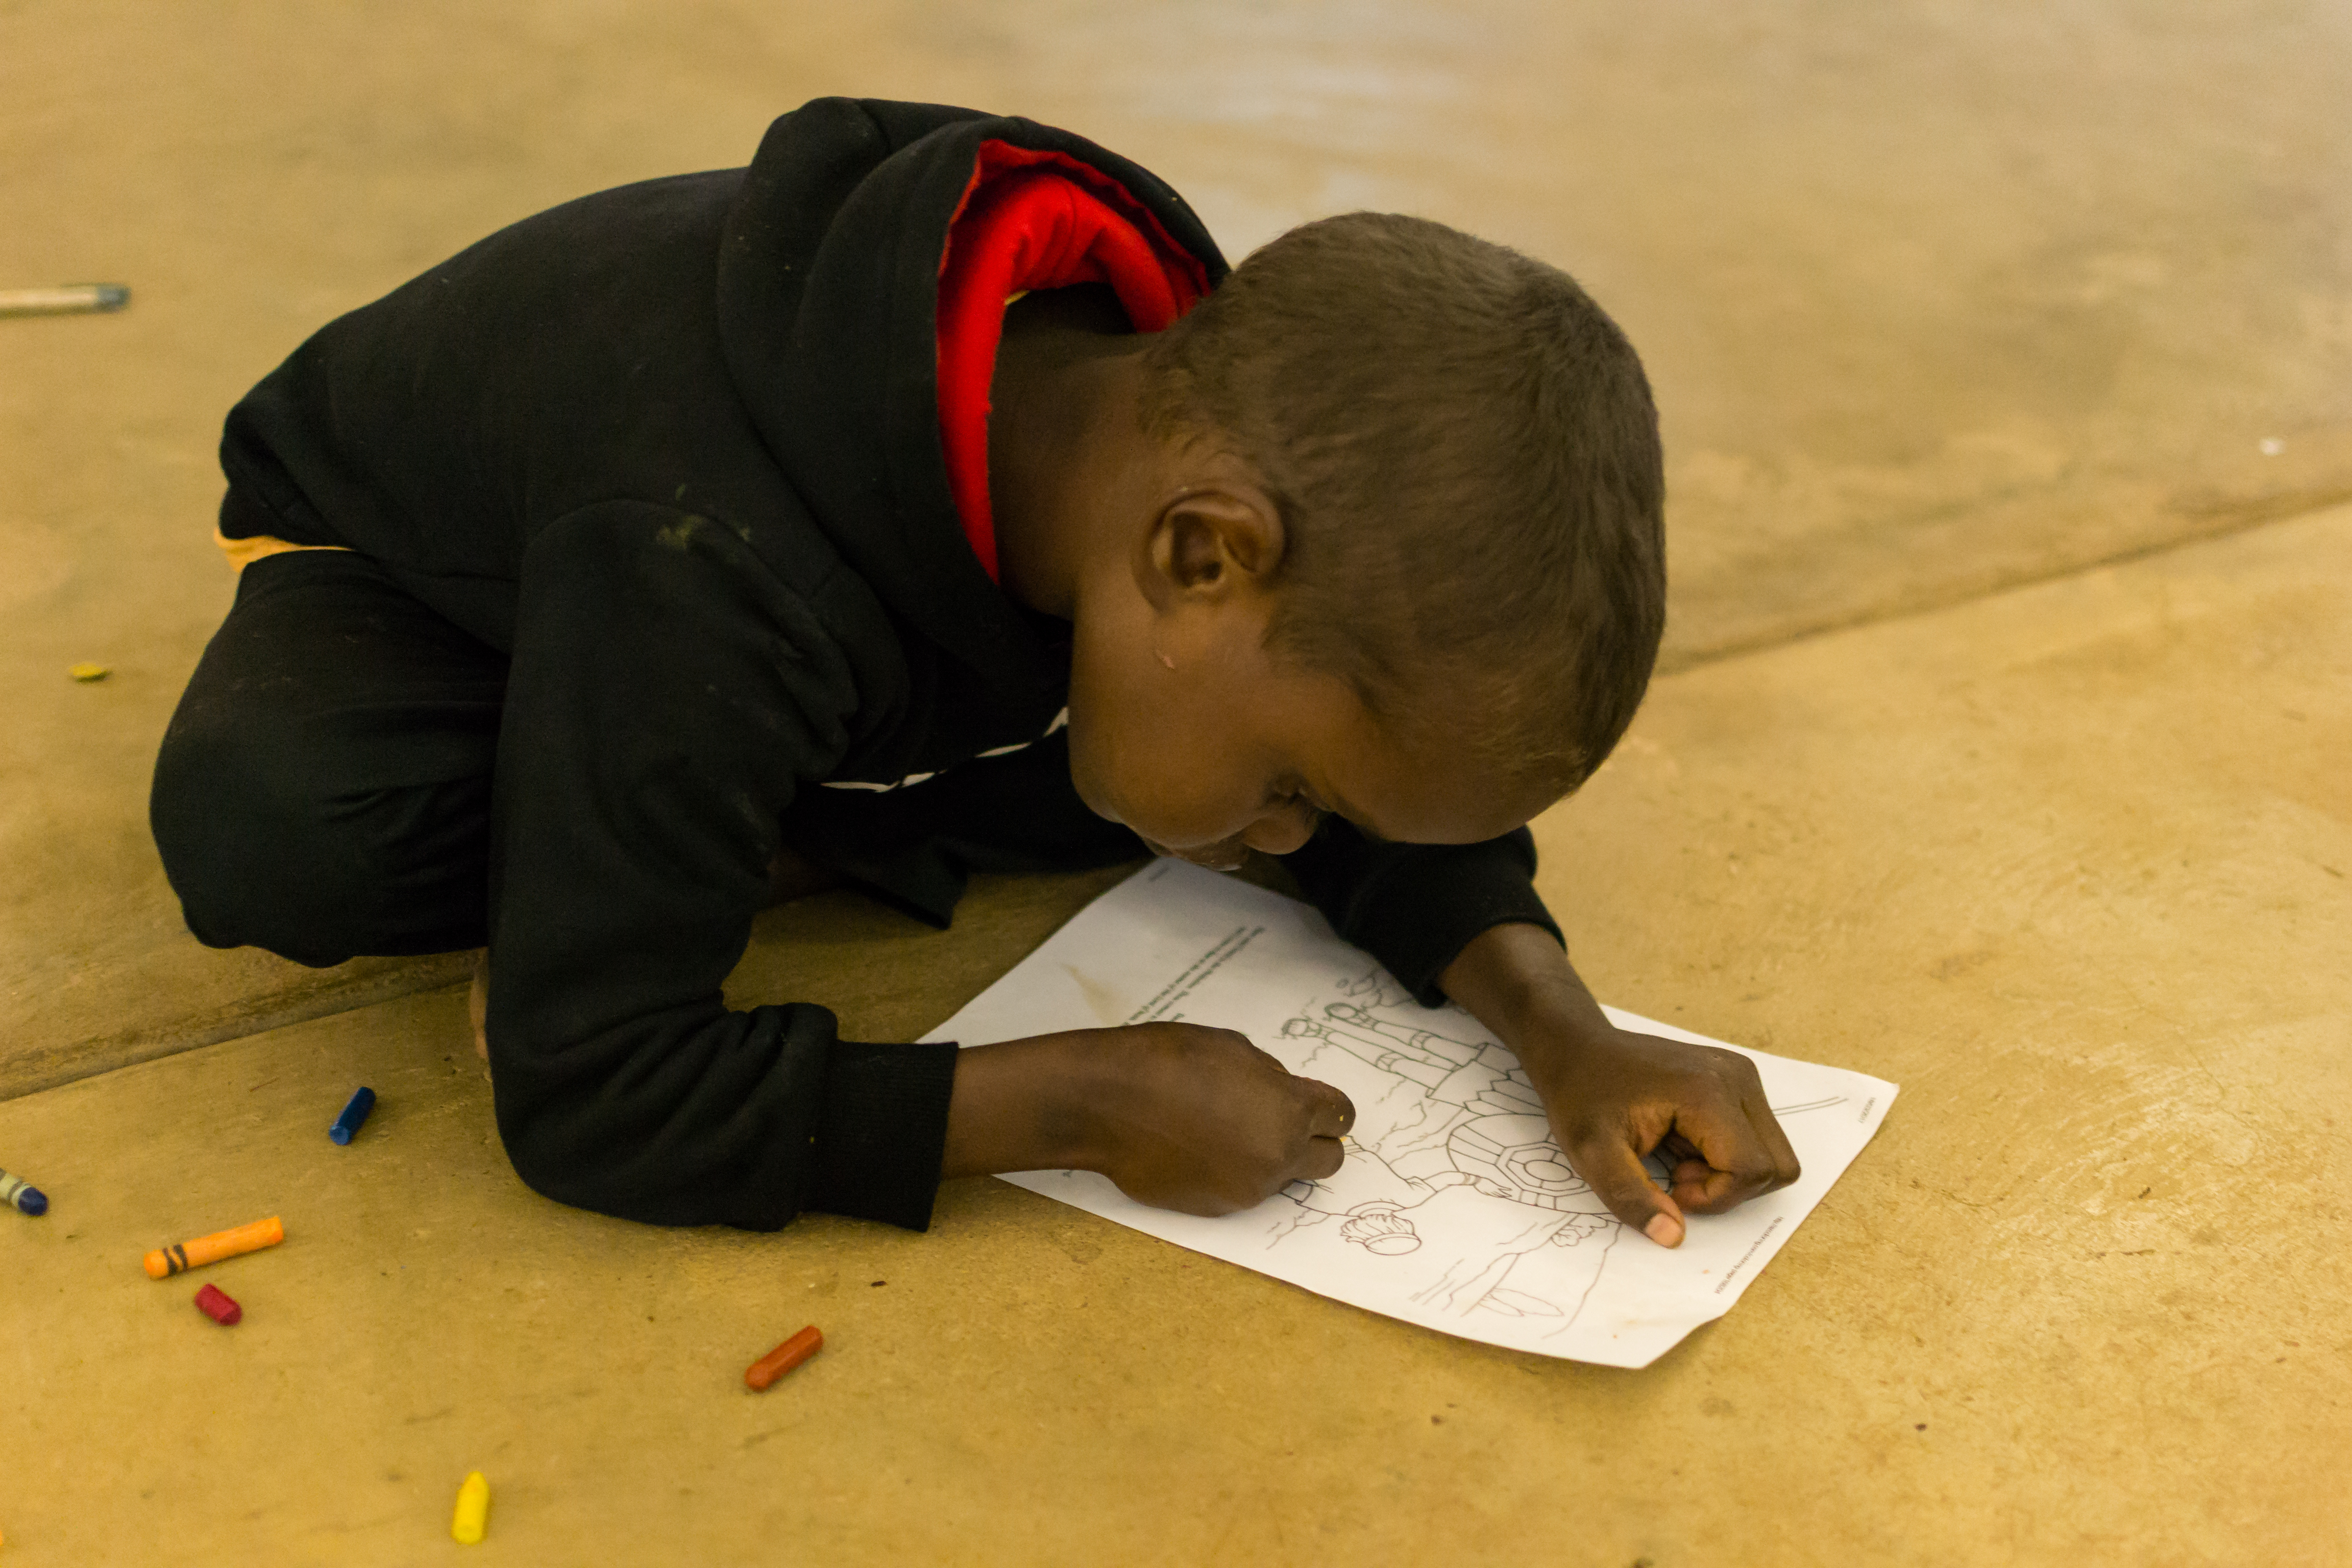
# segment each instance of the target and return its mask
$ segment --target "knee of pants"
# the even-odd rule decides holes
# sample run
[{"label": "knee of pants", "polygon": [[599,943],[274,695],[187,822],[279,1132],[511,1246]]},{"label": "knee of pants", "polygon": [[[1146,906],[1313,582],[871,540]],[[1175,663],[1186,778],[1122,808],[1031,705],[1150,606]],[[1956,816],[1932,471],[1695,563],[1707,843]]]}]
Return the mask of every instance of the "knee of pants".
[{"label": "knee of pants", "polygon": [[151,800],[151,824],[168,879],[181,900],[186,923],[199,940],[214,947],[257,946],[304,964],[327,967],[358,955],[426,952],[481,944],[483,853],[487,834],[488,779],[373,788],[363,779],[336,776],[323,739],[292,728],[211,726],[175,721],[160,752]]}]

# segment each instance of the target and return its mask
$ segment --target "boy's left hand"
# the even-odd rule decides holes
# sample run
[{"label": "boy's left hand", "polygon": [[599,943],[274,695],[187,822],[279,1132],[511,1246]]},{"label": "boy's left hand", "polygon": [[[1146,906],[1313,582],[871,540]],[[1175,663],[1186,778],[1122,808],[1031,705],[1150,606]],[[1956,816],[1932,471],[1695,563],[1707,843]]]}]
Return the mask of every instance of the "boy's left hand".
[{"label": "boy's left hand", "polygon": [[[1538,1051],[1527,1065],[1547,1108],[1554,1136],[1571,1165],[1617,1218],[1666,1247],[1679,1245],[1685,1232],[1685,1213],[1719,1213],[1798,1180],[1801,1163],[1769,1108],[1753,1062],[1736,1052],[1605,1026],[1603,1030],[1578,1029],[1576,1041],[1554,1051]],[[1671,1191],[1661,1192],[1643,1162],[1654,1150],[1672,1169]]]},{"label": "boy's left hand", "polygon": [[[1752,1061],[1737,1052],[1617,1029],[1572,970],[1559,942],[1540,927],[1514,923],[1494,927],[1474,938],[1442,975],[1444,989],[1514,1049],[1542,1100],[1555,1139],[1576,1172],[1617,1218],[1667,1247],[1683,1240],[1685,1212],[1717,1213],[1797,1181],[1801,1164],[1771,1111]],[[1672,1188],[1662,1192],[1652,1180],[1643,1160],[1654,1150],[1672,1166]]]}]

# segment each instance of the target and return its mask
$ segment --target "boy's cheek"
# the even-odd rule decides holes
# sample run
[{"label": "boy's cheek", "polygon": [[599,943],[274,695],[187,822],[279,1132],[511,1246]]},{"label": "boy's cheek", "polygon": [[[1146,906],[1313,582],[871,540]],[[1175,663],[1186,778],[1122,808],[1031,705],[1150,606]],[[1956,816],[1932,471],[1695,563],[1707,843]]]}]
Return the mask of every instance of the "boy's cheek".
[{"label": "boy's cheek", "polygon": [[1066,731],[1072,784],[1086,805],[1099,816],[1142,830],[1139,814],[1149,815],[1153,776],[1160,770],[1150,725],[1121,725],[1106,720],[1100,704],[1082,704],[1079,692],[1073,690]]},{"label": "boy's cheek", "polygon": [[1114,730],[1091,722],[1074,700],[1067,732],[1072,784],[1080,799],[1098,816],[1128,826],[1160,852],[1208,864],[1232,846],[1231,860],[1243,858],[1239,839],[1253,817],[1241,800],[1249,792],[1217,788],[1213,758],[1178,739],[1166,725],[1148,722]]},{"label": "boy's cheek", "polygon": [[1131,826],[1124,807],[1125,796],[1114,784],[1111,769],[1106,763],[1095,727],[1083,721],[1074,702],[1067,731],[1070,774],[1074,790],[1090,811],[1108,821]]}]

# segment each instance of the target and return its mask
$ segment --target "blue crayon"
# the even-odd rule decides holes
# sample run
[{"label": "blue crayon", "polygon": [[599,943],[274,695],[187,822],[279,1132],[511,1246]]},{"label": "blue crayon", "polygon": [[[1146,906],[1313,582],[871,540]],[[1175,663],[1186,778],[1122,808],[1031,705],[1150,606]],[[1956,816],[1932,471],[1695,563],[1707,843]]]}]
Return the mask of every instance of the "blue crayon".
[{"label": "blue crayon", "polygon": [[337,1145],[348,1145],[370,1114],[376,1101],[375,1092],[370,1088],[362,1087],[354,1094],[330,1130],[330,1137]]},{"label": "blue crayon", "polygon": [[37,1216],[46,1213],[49,1202],[44,1194],[23,1180],[0,1170],[0,1205],[12,1204],[26,1215]]}]

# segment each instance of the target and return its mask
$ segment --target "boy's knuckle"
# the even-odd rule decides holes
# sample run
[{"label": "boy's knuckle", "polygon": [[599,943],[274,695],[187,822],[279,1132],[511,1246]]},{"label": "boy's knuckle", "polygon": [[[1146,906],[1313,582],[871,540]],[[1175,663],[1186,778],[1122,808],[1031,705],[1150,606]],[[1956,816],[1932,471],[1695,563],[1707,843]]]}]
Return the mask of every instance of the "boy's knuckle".
[{"label": "boy's knuckle", "polygon": [[1703,1069],[1679,1080],[1675,1086],[1677,1099],[1683,1107],[1694,1110],[1711,1110],[1720,1105],[1726,1097],[1727,1087],[1720,1074],[1711,1069]]}]

